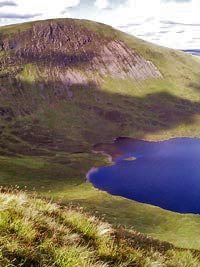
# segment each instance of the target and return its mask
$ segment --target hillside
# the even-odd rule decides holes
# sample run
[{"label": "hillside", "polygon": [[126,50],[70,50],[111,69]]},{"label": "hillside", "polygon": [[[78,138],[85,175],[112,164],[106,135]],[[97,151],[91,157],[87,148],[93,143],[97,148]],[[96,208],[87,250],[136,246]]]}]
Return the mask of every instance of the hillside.
[{"label": "hillside", "polygon": [[160,266],[173,267],[184,266],[197,267],[200,263],[198,252],[178,249],[167,243],[163,243],[145,236],[134,231],[129,231],[122,227],[116,228],[102,220],[85,212],[81,208],[64,207],[41,200],[35,197],[31,197],[24,193],[20,192],[16,189],[11,192],[1,189],[0,198],[0,205],[1,209],[0,218],[0,265],[5,267],[12,266],[21,266],[28,267],[41,266],[74,267],[110,267],[108,266],[127,267],[135,266],[142,267]]},{"label": "hillside", "polygon": [[200,96],[199,85],[200,63],[199,58],[175,50],[164,48],[148,43],[104,25],[89,21],[68,19],[57,19],[0,27],[0,184],[4,186],[17,185],[25,187],[30,191],[37,191],[40,196],[48,197],[65,204],[80,205],[91,211],[97,211],[100,215],[105,216],[107,221],[116,225],[121,224],[161,240],[170,242],[179,247],[199,249],[200,219],[199,215],[183,215],[167,211],[151,206],[108,195],[93,188],[86,180],[86,174],[92,167],[102,166],[109,163],[106,157],[92,152],[93,146],[98,143],[105,142],[111,143],[114,138],[121,136],[127,136],[142,139],[157,140],[180,136],[200,137]]},{"label": "hillside", "polygon": [[[184,53],[152,45],[115,30],[109,26],[80,20],[51,20],[4,27],[0,27],[0,67],[0,88],[1,142],[1,150],[6,154],[14,153],[33,155],[43,155],[55,153],[59,151],[72,152],[80,152],[89,151],[94,144],[101,141],[110,141],[119,136],[127,136],[156,139],[172,136],[183,135],[198,136],[199,130],[198,125],[200,109],[199,102],[199,60]],[[103,125],[104,131],[101,131]]]}]

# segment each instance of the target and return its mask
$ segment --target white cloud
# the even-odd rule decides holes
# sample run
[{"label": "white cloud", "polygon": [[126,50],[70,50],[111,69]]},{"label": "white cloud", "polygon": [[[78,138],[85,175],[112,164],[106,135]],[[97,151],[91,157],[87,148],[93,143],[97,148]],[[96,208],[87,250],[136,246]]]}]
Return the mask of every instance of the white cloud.
[{"label": "white cloud", "polygon": [[25,14],[42,14],[38,16],[37,15],[37,19],[53,18],[60,17],[62,12],[64,8],[77,6],[79,4],[80,0],[55,0],[57,1],[49,0],[15,0],[16,6],[3,6],[1,9],[1,13],[10,14],[18,14],[18,16],[22,16]]},{"label": "white cloud", "polygon": [[96,0],[94,4],[97,8],[102,9],[104,9],[108,7],[109,5],[109,1],[107,0]]},{"label": "white cloud", "polygon": [[[199,14],[200,8],[200,0],[180,1],[147,0],[127,0],[122,6],[122,4],[110,11],[103,14],[99,14],[96,16],[91,15],[91,19],[106,23],[114,26],[115,27],[132,34],[148,41],[157,43],[165,46],[184,49],[185,48],[200,48],[200,31],[200,26],[197,26],[200,22]],[[175,24],[163,25],[162,21],[170,21]],[[164,33],[163,27],[166,28]],[[188,25],[182,25],[184,24],[190,24]],[[193,24],[196,24],[194,27]]]}]

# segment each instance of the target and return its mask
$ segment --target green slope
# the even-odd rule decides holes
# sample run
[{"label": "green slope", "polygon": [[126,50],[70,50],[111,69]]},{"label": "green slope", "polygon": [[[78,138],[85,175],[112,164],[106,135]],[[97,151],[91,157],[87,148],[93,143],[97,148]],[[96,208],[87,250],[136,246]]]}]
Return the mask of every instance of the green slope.
[{"label": "green slope", "polygon": [[70,207],[64,207],[41,200],[35,197],[30,197],[26,194],[15,189],[11,192],[2,189],[0,195],[0,204],[1,208],[0,219],[0,265],[5,267],[12,266],[21,266],[28,267],[32,266],[83,267],[85,266],[90,267],[106,267],[104,266],[129,267],[134,266],[143,267],[162,266],[171,267],[187,266],[196,267],[200,264],[198,252],[178,249],[167,243],[161,242],[145,236],[134,231],[129,231],[122,227],[115,227],[100,219],[83,211],[83,209]]},{"label": "green slope", "polygon": [[[92,22],[79,20],[55,20],[35,22],[4,27],[0,27],[0,150],[1,154],[0,163],[0,184],[5,186],[14,185],[27,186],[30,191],[34,188],[44,196],[52,197],[65,203],[79,204],[91,210],[95,210],[102,214],[111,222],[123,224],[162,240],[172,242],[181,247],[200,248],[199,240],[200,218],[196,215],[182,215],[162,210],[158,208],[111,196],[93,189],[91,185],[85,183],[85,176],[91,167],[108,164],[107,160],[102,156],[91,154],[92,146],[99,142],[110,142],[119,135],[151,140],[156,140],[179,136],[200,136],[200,95],[199,86],[200,62],[198,58],[170,49],[160,47],[143,41],[116,30],[108,26]],[[133,65],[137,65],[138,56],[147,68],[142,70],[143,78],[135,79],[131,73]],[[112,61],[120,63],[116,70],[112,64]],[[155,68],[161,73],[158,78],[155,73]],[[129,62],[127,55],[131,58]]]}]

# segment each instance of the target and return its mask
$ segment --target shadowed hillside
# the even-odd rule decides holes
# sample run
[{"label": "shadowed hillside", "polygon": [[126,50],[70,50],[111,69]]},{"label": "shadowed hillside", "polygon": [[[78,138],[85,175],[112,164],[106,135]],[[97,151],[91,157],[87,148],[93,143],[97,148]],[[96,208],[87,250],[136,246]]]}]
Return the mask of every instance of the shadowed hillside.
[{"label": "shadowed hillside", "polygon": [[[138,138],[144,138],[148,133],[152,134],[167,130],[169,131],[180,127],[175,136],[186,136],[187,127],[191,127],[190,135],[197,135],[199,129],[195,117],[200,115],[200,103],[196,101],[192,101],[174,95],[166,91],[154,92],[141,96],[128,96],[104,91],[99,87],[94,84],[78,84],[68,87],[68,91],[59,89],[54,87],[59,86],[59,82],[48,82],[47,87],[41,90],[39,83],[19,83],[13,80],[9,90],[1,91],[0,109],[1,127],[1,149],[4,154],[15,153],[30,155],[52,155],[59,151],[68,152],[89,152],[94,144],[101,142],[107,142],[112,140],[118,136],[132,136]],[[103,124],[104,132],[100,131]],[[71,93],[70,100],[67,94]],[[192,126],[195,125],[195,132]]]}]

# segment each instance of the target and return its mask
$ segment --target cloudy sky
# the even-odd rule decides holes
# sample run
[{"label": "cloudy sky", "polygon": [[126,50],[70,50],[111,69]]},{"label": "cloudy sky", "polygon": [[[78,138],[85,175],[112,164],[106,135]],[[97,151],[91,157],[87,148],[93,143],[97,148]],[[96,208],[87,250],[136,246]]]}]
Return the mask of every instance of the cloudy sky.
[{"label": "cloudy sky", "polygon": [[129,33],[146,40],[169,47],[181,49],[200,49],[200,0],[0,0],[0,25],[4,25],[23,22],[30,20],[34,20],[50,18],[65,17],[81,18],[93,20],[111,25],[121,30]]}]

